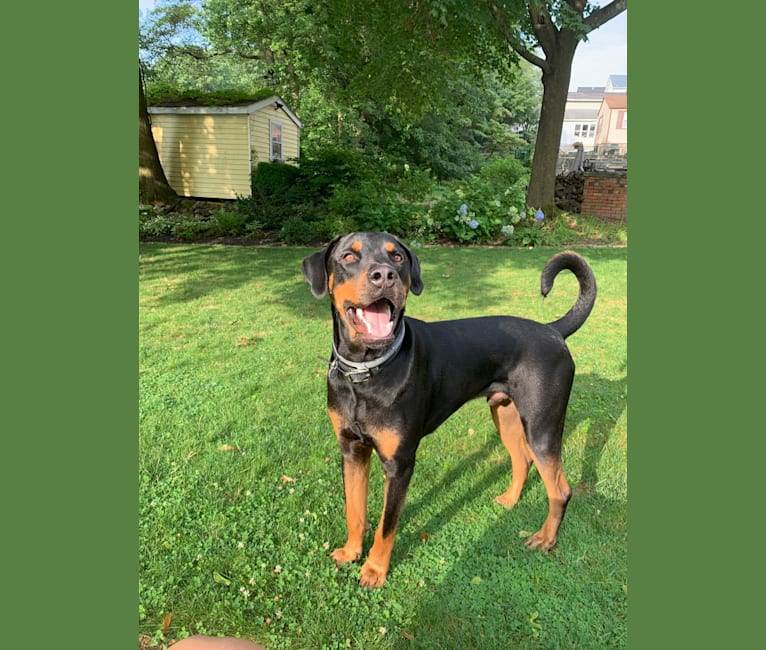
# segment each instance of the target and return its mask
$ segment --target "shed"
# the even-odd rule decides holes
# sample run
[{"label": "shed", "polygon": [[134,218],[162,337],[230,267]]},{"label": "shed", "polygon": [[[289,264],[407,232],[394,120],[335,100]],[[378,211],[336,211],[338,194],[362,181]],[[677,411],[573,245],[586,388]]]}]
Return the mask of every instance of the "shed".
[{"label": "shed", "polygon": [[175,102],[171,105],[156,104],[148,107],[153,136],[158,150],[159,157],[169,183],[179,196],[202,198],[234,199],[241,196],[251,197],[251,175],[259,162],[281,162],[297,164],[300,150],[300,131],[303,125],[280,97],[273,95],[261,100],[222,106],[204,106],[191,103]]}]

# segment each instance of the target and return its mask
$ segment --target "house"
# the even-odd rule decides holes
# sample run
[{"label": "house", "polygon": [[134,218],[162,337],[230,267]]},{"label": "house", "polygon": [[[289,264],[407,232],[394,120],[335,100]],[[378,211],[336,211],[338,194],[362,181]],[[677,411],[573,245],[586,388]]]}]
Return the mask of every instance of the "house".
[{"label": "house", "polygon": [[605,94],[622,93],[627,93],[627,75],[610,75],[607,80],[607,84],[605,88]]},{"label": "house", "polygon": [[598,113],[596,132],[594,143],[599,156],[622,155],[627,154],[627,93],[619,93],[605,94],[603,101]]},{"label": "house", "polygon": [[272,95],[263,99],[246,101],[222,106],[211,106],[192,101],[177,101],[166,104],[159,103],[148,107],[153,136],[158,150],[159,157],[169,183],[180,197],[235,199],[240,196],[251,197],[251,175],[259,162],[282,162],[296,164],[299,157],[301,122],[280,97]]},{"label": "house", "polygon": [[[576,142],[582,142],[585,152],[594,150],[598,143],[604,144],[610,141],[598,136],[598,120],[602,110],[605,97],[609,95],[624,95],[627,99],[627,75],[609,75],[606,86],[592,87],[578,87],[576,91],[568,93],[560,143],[561,154],[566,154],[572,150],[572,145]],[[624,127],[627,128],[627,120]]]},{"label": "house", "polygon": [[578,87],[577,91],[568,93],[562,129],[560,144],[561,153],[566,153],[572,150],[572,145],[576,142],[581,142],[585,151],[589,151],[593,149],[595,138],[598,114],[605,93],[606,87]]}]

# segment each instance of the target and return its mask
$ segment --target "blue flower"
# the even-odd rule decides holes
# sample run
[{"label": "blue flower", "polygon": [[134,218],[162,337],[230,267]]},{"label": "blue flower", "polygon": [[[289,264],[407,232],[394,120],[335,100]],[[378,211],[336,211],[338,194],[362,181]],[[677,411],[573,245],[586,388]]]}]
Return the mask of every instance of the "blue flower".
[{"label": "blue flower", "polygon": [[471,229],[476,229],[479,225],[479,223],[476,219],[472,220],[468,224]]},{"label": "blue flower", "polygon": [[468,211],[468,207],[465,203],[461,205],[457,211],[457,213],[461,216],[466,216],[466,215]]},{"label": "blue flower", "polygon": [[542,221],[544,218],[544,214],[542,210],[540,209],[539,208],[535,215],[535,220],[538,221]]}]

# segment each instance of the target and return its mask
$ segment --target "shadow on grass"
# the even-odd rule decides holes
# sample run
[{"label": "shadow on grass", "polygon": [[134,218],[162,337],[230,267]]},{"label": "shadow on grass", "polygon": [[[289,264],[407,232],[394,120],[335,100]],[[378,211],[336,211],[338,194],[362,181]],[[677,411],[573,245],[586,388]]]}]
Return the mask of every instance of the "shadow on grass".
[{"label": "shadow on grass", "polygon": [[[300,318],[326,318],[329,312],[329,298],[318,300],[313,297],[301,273],[301,260],[318,249],[290,247],[243,247],[214,245],[141,243],[140,248],[139,282],[162,284],[156,299],[159,304],[193,301],[209,294],[247,287],[257,293],[259,301],[278,304]],[[424,296],[411,298],[407,313],[424,320],[437,320],[462,317],[468,313],[477,315],[477,302],[487,307],[481,313],[503,313],[533,318],[542,304],[539,294],[539,275],[545,263],[558,249],[427,248],[416,251],[423,264]],[[625,259],[625,250],[604,248],[580,250],[592,264]],[[561,316],[571,305],[573,298],[557,294],[555,286],[549,301],[560,308]],[[490,284],[486,278],[498,272],[505,272],[500,279]],[[533,296],[533,302],[517,299],[519,294]],[[459,253],[460,266],[454,266]],[[528,271],[536,274],[530,279]]]},{"label": "shadow on grass", "polygon": [[139,281],[149,283],[163,283],[162,291],[157,299],[160,304],[192,301],[213,293],[225,292],[248,286],[258,293],[258,300],[265,302],[277,302],[296,311],[304,311],[311,295],[301,275],[300,264],[306,253],[302,250],[291,248],[269,248],[171,244],[144,244],[140,248],[141,255]]},{"label": "shadow on grass", "polygon": [[[597,469],[601,460],[605,447],[615,432],[615,426],[620,420],[626,408],[627,390],[627,376],[614,380],[605,378],[595,374],[587,374],[577,378],[571,395],[568,413],[568,421],[587,428],[586,438],[581,461],[580,480],[573,487],[575,492],[590,492],[598,483],[600,479]],[[568,434],[573,428],[567,427],[565,433],[565,441]],[[623,362],[622,371],[626,369]]]},{"label": "shadow on grass", "polygon": [[[591,374],[576,377],[565,434],[565,447],[574,430],[587,427],[580,463],[569,462],[565,470],[575,492],[562,526],[557,547],[547,555],[524,548],[522,539],[539,528],[547,512],[547,499],[539,474],[532,469],[519,504],[507,511],[497,505],[497,519],[474,541],[468,532],[458,540],[440,540],[440,544],[456,554],[445,559],[451,568],[419,603],[407,633],[415,638],[408,647],[448,647],[515,648],[538,647],[622,647],[626,638],[627,562],[626,501],[610,497],[608,489],[596,494],[594,488],[602,478],[597,471],[604,451],[625,408],[626,378],[612,380]],[[408,562],[431,537],[443,537],[453,518],[467,523],[476,509],[486,509],[491,498],[505,490],[511,478],[510,461],[497,435],[484,446],[458,461],[441,479],[406,504],[402,520],[425,519],[399,538],[394,549],[391,579],[396,579],[396,567]],[[504,459],[500,464],[491,460],[500,450]],[[469,471],[479,478],[464,477]],[[419,480],[416,468],[413,485]]]}]

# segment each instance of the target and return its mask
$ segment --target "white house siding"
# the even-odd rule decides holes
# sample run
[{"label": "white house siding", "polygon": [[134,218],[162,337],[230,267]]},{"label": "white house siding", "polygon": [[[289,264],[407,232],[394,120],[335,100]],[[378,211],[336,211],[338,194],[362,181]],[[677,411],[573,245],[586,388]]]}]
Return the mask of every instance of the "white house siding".
[{"label": "white house siding", "polygon": [[251,196],[248,120],[248,115],[162,114],[152,114],[151,119],[153,133],[162,165],[170,185],[180,196],[233,199],[239,196]]}]

